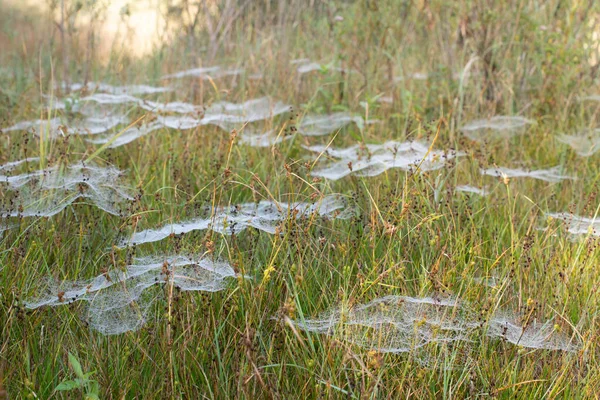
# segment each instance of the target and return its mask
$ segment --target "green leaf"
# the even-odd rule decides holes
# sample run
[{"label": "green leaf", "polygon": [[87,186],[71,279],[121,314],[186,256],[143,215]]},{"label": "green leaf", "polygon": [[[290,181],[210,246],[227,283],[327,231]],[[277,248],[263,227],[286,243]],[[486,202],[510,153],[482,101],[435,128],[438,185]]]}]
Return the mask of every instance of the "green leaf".
[{"label": "green leaf", "polygon": [[356,132],[352,130],[348,132],[351,137],[352,138],[357,141],[362,142],[362,137]]},{"label": "green leaf", "polygon": [[86,399],[96,400],[100,400],[98,395],[95,393],[86,393],[85,398]]},{"label": "green leaf", "polygon": [[344,112],[349,111],[348,107],[344,105],[340,104],[335,104],[331,106],[331,110],[334,112]]},{"label": "green leaf", "polygon": [[79,382],[71,380],[66,380],[62,382],[55,388],[55,391],[68,391],[79,388],[82,386]]},{"label": "green leaf", "polygon": [[77,376],[79,378],[83,380],[85,378],[81,365],[77,359],[73,354],[69,352],[68,356],[69,362],[73,370]]},{"label": "green leaf", "polygon": [[100,390],[99,389],[99,384],[98,382],[94,380],[91,380],[87,383],[89,383],[89,388],[88,393],[93,394],[98,394]]},{"label": "green leaf", "polygon": [[92,371],[91,371],[87,373],[85,373],[83,379],[87,381],[88,381],[91,376],[96,373],[96,370]]}]

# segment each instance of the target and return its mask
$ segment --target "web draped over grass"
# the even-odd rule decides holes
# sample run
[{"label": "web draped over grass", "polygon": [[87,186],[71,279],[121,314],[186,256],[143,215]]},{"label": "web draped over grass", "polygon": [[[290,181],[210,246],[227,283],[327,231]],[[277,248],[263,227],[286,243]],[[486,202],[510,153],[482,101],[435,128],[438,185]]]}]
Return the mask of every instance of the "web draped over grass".
[{"label": "web draped over grass", "polygon": [[[5,133],[27,130],[39,136],[55,138],[61,135],[83,135],[88,143],[117,148],[161,129],[189,130],[211,125],[226,131],[241,129],[239,140],[241,144],[256,147],[270,147],[301,134],[305,141],[355,128],[363,134],[367,126],[377,121],[349,111],[318,114],[308,111],[282,128],[277,119],[293,110],[291,105],[266,96],[238,102],[218,101],[205,107],[181,101],[159,101],[137,96],[177,92],[174,80],[188,78],[207,80],[242,74],[245,70],[216,66],[190,69],[162,76],[171,86],[130,85],[116,86],[103,83],[72,84],[69,89],[82,92],[78,98],[50,99],[51,109],[69,111],[69,116],[22,121],[1,131]],[[451,298],[393,296],[389,295],[350,309],[336,308],[314,318],[294,321],[295,326],[305,331],[341,337],[362,347],[388,353],[402,353],[422,349],[432,344],[472,343],[484,337],[505,341],[524,348],[574,352],[580,345],[558,330],[552,321],[525,320],[514,312],[498,311],[489,317],[475,314],[467,302]],[[137,258],[133,264],[105,272],[90,280],[57,282],[49,280],[47,287],[23,303],[29,309],[60,306],[82,301],[86,303],[85,320],[92,328],[106,336],[138,330],[145,324],[154,305],[164,295],[153,286],[175,287],[183,291],[217,292],[226,288],[230,278],[239,277],[228,263],[177,255]],[[78,199],[84,199],[111,215],[123,215],[132,199],[132,189],[121,183],[122,172],[115,168],[81,163],[51,167],[19,174],[13,171],[41,160],[32,157],[0,165],[0,186],[11,194],[3,199],[1,217],[54,216]],[[341,194],[331,194],[312,202],[284,203],[276,199],[207,208],[203,217],[134,232],[117,243],[117,247],[158,242],[170,237],[200,230],[209,230],[225,235],[236,235],[250,227],[271,234],[285,234],[286,222],[312,219],[350,219],[358,213]],[[421,141],[388,141],[383,143],[360,143],[342,149],[323,144],[301,146],[310,153],[318,153],[311,175],[333,181],[349,176],[374,177],[394,168],[406,171],[428,172],[442,169],[467,154],[459,151],[436,149]],[[508,139],[524,133],[535,121],[519,116],[495,116],[468,122],[459,129],[468,138],[479,143],[491,139]],[[482,175],[507,178],[528,177],[553,183],[577,178],[563,173],[559,166],[550,169],[528,170],[499,167],[479,170]],[[584,136],[559,135],[558,140],[569,145],[581,156],[588,157],[597,151],[596,130]],[[599,231],[596,221],[564,213],[548,214],[568,222],[568,233],[579,234]],[[318,71],[352,73],[349,69],[300,59],[293,62],[299,76]],[[459,184],[455,191],[485,196],[491,194],[486,188]],[[149,117],[131,126],[131,111],[149,112]],[[416,73],[405,77],[414,80],[430,79],[428,75]],[[479,278],[482,283],[493,286],[495,278]],[[1,224],[0,232],[14,225]]]},{"label": "web draped over grass", "polygon": [[513,136],[524,133],[527,126],[535,124],[534,121],[523,117],[515,116],[494,116],[487,119],[479,119],[471,121],[461,127],[460,130],[465,136],[474,141],[483,141],[489,139],[507,139]]},{"label": "web draped over grass", "polygon": [[351,174],[366,177],[378,175],[392,168],[398,168],[408,171],[417,167],[422,171],[429,171],[443,168],[447,161],[463,154],[459,152],[451,152],[435,150],[430,150],[428,146],[419,142],[402,142],[391,141],[381,144],[355,145],[347,148],[337,149],[321,145],[305,147],[309,151],[325,154],[339,160],[312,171],[312,175],[332,180],[337,180]]},{"label": "web draped over grass", "polygon": [[484,317],[471,311],[468,303],[453,298],[415,297],[389,295],[349,309],[339,307],[323,313],[314,318],[294,321],[295,326],[305,331],[339,337],[365,348],[387,353],[403,353],[417,350],[431,344],[459,342],[474,342],[483,335],[493,339],[502,340],[524,348],[554,350],[570,352],[577,350],[579,345],[573,339],[558,331],[552,322],[525,321],[513,313],[498,311],[489,317]]},{"label": "web draped over grass", "polygon": [[[121,182],[121,171],[113,167],[101,167],[81,162],[65,166],[59,165],[21,174],[0,175],[0,187],[7,193],[0,206],[0,216],[7,217],[28,217],[32,216],[49,217],[58,213],[78,199],[86,199],[100,209],[110,214],[117,215],[123,215],[133,197],[129,194],[132,190]],[[26,160],[11,163],[13,167],[24,164]],[[0,174],[9,168],[5,165],[0,170]]]},{"label": "web draped over grass", "polygon": [[298,131],[305,136],[323,136],[333,132],[337,131],[350,124],[353,123],[362,131],[365,125],[365,121],[362,116],[353,114],[348,112],[339,112],[325,115],[310,114],[303,117],[298,127]]},{"label": "web draped over grass", "polygon": [[[78,100],[66,99],[50,105],[55,109],[64,110],[68,107],[79,116],[68,118],[53,118],[19,122],[0,131],[7,133],[15,131],[31,130],[34,134],[48,138],[54,138],[68,134],[89,136],[94,135],[100,137],[88,139],[89,143],[104,144],[110,142],[113,148],[127,144],[160,128],[187,130],[207,125],[214,125],[228,131],[252,122],[267,120],[290,111],[290,106],[279,101],[275,101],[267,97],[252,99],[238,104],[224,101],[213,103],[206,110],[202,107],[189,103],[178,101],[164,103],[135,97],[125,93],[94,93]],[[117,137],[112,132],[119,126],[124,128],[132,122],[121,110],[113,108],[128,104],[157,115],[138,125],[129,127]],[[150,87],[143,86],[146,90],[142,93],[161,93],[158,88],[152,92]]]},{"label": "web draped over grass", "polygon": [[228,235],[237,234],[250,227],[272,234],[279,232],[283,233],[284,229],[280,225],[288,218],[296,219],[305,218],[310,218],[314,215],[321,218],[340,219],[346,219],[356,215],[354,210],[341,195],[329,195],[314,203],[297,202],[293,203],[287,203],[263,200],[257,203],[246,203],[215,208],[210,210],[210,216],[206,218],[201,218],[178,223],[168,224],[157,229],[149,229],[138,232],[120,242],[119,246],[124,247],[131,244],[140,244],[160,241],[172,235],[178,235],[198,230],[211,230],[221,234]]},{"label": "web draped over grass", "polygon": [[498,167],[483,169],[480,171],[482,175],[497,177],[518,178],[522,178],[524,177],[536,179],[552,183],[556,183],[565,180],[574,180],[578,178],[569,175],[565,175],[561,173],[563,169],[559,166],[558,166],[547,169],[533,170],[514,169],[503,167]]},{"label": "web draped over grass", "polygon": [[114,335],[136,330],[143,326],[157,295],[148,289],[156,285],[170,285],[182,291],[195,291],[216,292],[226,288],[228,278],[233,278],[237,276],[232,267],[226,262],[214,261],[204,258],[197,261],[190,257],[179,256],[153,256],[136,259],[134,263],[122,269],[113,269],[88,281],[68,281],[56,283],[50,281],[42,294],[27,299],[23,304],[29,309],[36,309],[42,307],[56,307],[83,301],[89,303],[84,318],[92,328],[105,335]]},{"label": "web draped over grass", "polygon": [[109,148],[116,148],[132,142],[139,138],[147,135],[155,131],[164,127],[164,125],[159,122],[153,121],[155,122],[144,122],[137,126],[133,126],[125,130],[117,136],[113,135],[107,135],[105,136],[87,139],[90,143],[99,144],[105,144],[110,143]]},{"label": "web draped over grass", "polygon": [[64,136],[68,134],[79,135],[96,135],[107,132],[119,125],[127,122],[125,115],[115,115],[91,116],[75,120],[67,126],[60,118],[54,118],[46,120],[23,121],[1,131],[8,132],[23,130],[32,130],[35,135],[47,138],[55,138],[60,136]]},{"label": "web draped over grass", "polygon": [[600,217],[590,218],[576,215],[569,213],[564,212],[560,213],[547,213],[546,216],[557,219],[561,221],[565,224],[567,233],[574,235],[585,235],[600,236]]},{"label": "web draped over grass", "polygon": [[460,192],[476,194],[480,196],[486,196],[490,193],[489,192],[486,188],[481,188],[470,185],[459,185],[455,187],[456,191]]},{"label": "web draped over grass", "polygon": [[569,145],[576,153],[579,157],[590,157],[599,151],[600,151],[600,129],[587,129],[589,130],[584,130],[576,134],[572,135],[561,134],[557,136],[557,140],[562,143]]}]

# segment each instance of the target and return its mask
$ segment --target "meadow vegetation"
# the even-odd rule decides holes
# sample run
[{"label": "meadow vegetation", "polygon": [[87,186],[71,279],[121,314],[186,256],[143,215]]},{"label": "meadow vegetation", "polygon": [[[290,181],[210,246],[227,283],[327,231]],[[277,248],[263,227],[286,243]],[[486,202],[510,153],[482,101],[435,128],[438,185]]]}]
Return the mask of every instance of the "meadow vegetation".
[{"label": "meadow vegetation", "polygon": [[[61,191],[84,194],[50,216],[24,215],[15,200],[28,192],[59,203],[55,184],[16,193],[4,169],[0,173],[0,268],[0,388],[12,398],[337,398],[597,398],[600,387],[600,235],[591,225],[599,210],[600,152],[593,152],[595,136],[572,148],[567,135],[596,135],[600,103],[591,96],[599,93],[600,5],[592,1],[475,0],[279,1],[164,2],[169,40],[141,59],[128,56],[126,41],[115,42],[107,58],[94,50],[103,37],[93,32],[102,20],[87,2],[63,1],[72,18],[63,19],[58,1],[52,14],[0,4],[0,131],[26,120],[41,120],[31,128],[0,133],[0,165],[32,157],[17,168],[20,175],[40,170],[67,171],[69,165],[122,170],[111,182],[129,186],[127,194],[118,194],[119,209],[102,205],[105,181],[90,195],[86,175],[59,184]],[[202,108],[193,115],[199,118],[220,102],[241,103],[266,96],[291,108],[257,123],[201,124],[186,130],[161,127],[120,147],[94,143],[68,126],[94,89],[91,84],[172,86],[174,91],[140,96],[153,101],[189,103]],[[119,334],[103,334],[88,317],[94,303],[65,299],[60,282],[82,282],[85,288],[97,276],[120,283],[148,258],[157,263],[137,300],[144,307],[145,323]],[[231,230],[228,222],[135,245],[127,241],[138,232],[217,215],[226,220],[244,209],[235,205],[264,201],[304,205],[309,212],[283,208],[263,214],[276,222]],[[403,168],[357,170],[376,143],[422,143],[427,161]],[[216,285],[193,286],[189,274],[175,283],[170,263],[177,256],[230,265]],[[304,117],[344,112],[355,119],[323,136],[309,136]],[[136,124],[148,124],[174,113],[149,111],[134,104],[120,104],[130,122],[109,129],[109,139]],[[528,121],[505,131],[486,128],[479,137],[460,128],[496,116],[524,117]],[[162,80],[163,76],[187,69],[218,65],[241,73]],[[285,140],[259,148],[240,140],[251,128],[259,134],[271,130]],[[379,298],[389,299],[375,307],[401,305],[394,321],[361,314]],[[346,214],[316,212],[310,207],[338,193]],[[343,160],[350,172],[336,180],[317,172]],[[49,295],[54,306],[27,307],[27,301]],[[501,316],[515,324],[516,338],[497,324]],[[304,58],[321,65],[304,74],[297,71]],[[52,118],[62,118],[54,130],[67,134],[48,134]],[[73,92],[60,82],[89,84]],[[353,146],[361,154],[347,158],[341,150]],[[545,179],[522,173],[546,168]],[[590,218],[574,228],[571,215]],[[77,21],[77,13],[86,13],[91,25]],[[332,326],[314,321],[325,314]],[[402,335],[391,325],[404,322]],[[431,320],[452,320],[451,327]],[[528,334],[541,328],[541,337]]]}]

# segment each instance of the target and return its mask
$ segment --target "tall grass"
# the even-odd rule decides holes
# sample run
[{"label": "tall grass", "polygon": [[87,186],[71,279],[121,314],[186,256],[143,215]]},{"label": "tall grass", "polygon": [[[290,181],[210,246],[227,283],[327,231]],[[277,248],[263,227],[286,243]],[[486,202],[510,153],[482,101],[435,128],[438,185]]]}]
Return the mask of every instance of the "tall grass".
[{"label": "tall grass", "polygon": [[[39,116],[39,109],[64,67],[71,82],[87,79],[115,83],[160,83],[160,75],[203,65],[244,66],[248,74],[209,82],[191,79],[163,99],[207,105],[219,100],[242,101],[267,94],[295,106],[284,120],[267,122],[285,130],[305,113],[347,110],[365,115],[361,102],[368,102],[368,116],[382,121],[359,130],[351,126],[325,138],[296,137],[272,148],[258,149],[240,145],[235,136],[208,125],[191,131],[161,130],[118,149],[93,147],[81,137],[37,138],[25,133],[1,134],[0,164],[38,154],[45,166],[85,159],[120,167],[139,196],[130,216],[117,218],[80,203],[51,218],[20,219],[18,228],[0,234],[0,386],[13,398],[79,397],[53,391],[64,378],[72,378],[67,354],[75,355],[85,371],[95,371],[104,398],[595,398],[600,387],[598,297],[598,237],[572,241],[558,221],[546,221],[545,212],[568,211],[592,217],[598,210],[599,155],[583,159],[555,139],[556,134],[596,125],[598,104],[578,100],[599,88],[593,61],[594,20],[600,11],[596,3],[553,1],[380,1],[348,2],[222,1],[207,19],[204,10],[174,39],[143,59],[131,59],[119,47],[108,60],[72,56],[86,51],[74,45],[64,50],[46,15],[35,16],[35,26],[47,26],[45,33],[31,39],[25,10],[0,11],[0,127]],[[285,321],[306,319],[341,303],[348,307],[390,294],[418,296],[451,294],[470,302],[483,317],[504,308],[542,321],[552,317],[556,328],[583,343],[576,353],[527,349],[481,335],[474,343],[430,346],[426,365],[414,353],[386,354],[352,345],[341,331],[333,336],[306,334]],[[86,327],[83,304],[27,311],[21,301],[39,291],[48,276],[57,281],[91,278],[106,269],[125,266],[134,255],[188,253],[228,260],[242,277],[219,293],[184,293],[169,285],[157,290],[151,319],[141,331],[106,337]],[[122,235],[199,215],[203,206],[262,200],[306,201],[339,191],[359,210],[350,221],[287,220],[281,237],[249,229],[238,235],[223,236],[204,230],[122,251],[113,246]],[[314,159],[301,145],[332,142],[333,147],[407,139],[434,141],[435,148],[463,150],[468,155],[440,170],[421,174],[392,170],[373,178],[348,177],[336,182],[317,179],[310,175]],[[538,122],[523,135],[502,141],[470,142],[457,130],[464,121],[496,114],[523,115]],[[481,177],[478,170],[498,165],[544,168],[559,165],[580,179],[554,184],[528,179],[499,180]],[[289,61],[303,57],[352,69],[355,73],[325,71],[299,76]],[[466,183],[491,189],[488,198],[455,192],[455,186]],[[495,287],[476,284],[476,278],[494,276],[500,283]],[[374,100],[383,95],[393,98],[391,105]],[[413,73],[429,73],[427,80],[410,78]],[[255,81],[247,76],[261,72],[264,78]],[[136,110],[132,120],[145,116]]]}]

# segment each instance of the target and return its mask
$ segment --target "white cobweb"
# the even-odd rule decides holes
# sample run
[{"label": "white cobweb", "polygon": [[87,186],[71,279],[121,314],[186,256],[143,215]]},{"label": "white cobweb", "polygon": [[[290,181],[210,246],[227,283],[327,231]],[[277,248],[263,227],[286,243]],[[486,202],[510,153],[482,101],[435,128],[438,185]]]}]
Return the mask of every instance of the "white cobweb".
[{"label": "white cobweb", "polygon": [[38,157],[30,157],[23,159],[6,163],[2,165],[0,165],[0,173],[11,173],[21,165],[36,162],[37,162],[41,159]]},{"label": "white cobweb", "polygon": [[593,129],[591,130],[586,130],[574,135],[561,134],[557,136],[557,140],[562,143],[569,145],[580,157],[589,157],[591,156],[600,150],[600,129]]},{"label": "white cobweb", "polygon": [[347,69],[336,66],[332,63],[326,64],[317,63],[305,58],[301,58],[303,59],[292,60],[291,64],[297,65],[296,69],[298,74],[302,75],[308,73],[317,71],[324,72],[334,71],[336,72],[351,73],[356,72],[350,69]]},{"label": "white cobweb", "polygon": [[[181,102],[162,103],[143,100],[124,94],[97,93],[85,98],[74,106],[73,110],[85,115],[64,122],[59,118],[44,120],[22,121],[1,131],[8,132],[19,130],[31,130],[39,137],[42,132],[46,138],[69,134],[88,135],[105,135],[95,138],[85,139],[93,143],[100,144],[111,142],[111,147],[119,147],[162,127],[180,130],[189,130],[200,126],[212,124],[230,132],[233,128],[242,128],[245,124],[269,119],[289,111],[290,107],[282,102],[265,97],[249,100],[239,104],[227,102],[216,102],[207,109],[202,117],[195,116],[201,114],[202,108],[193,104]],[[127,117],[106,107],[112,107],[131,102],[146,110],[159,113],[175,113],[175,115],[158,115],[154,121],[129,128],[113,141],[114,135],[106,132],[130,122]],[[254,128],[245,126],[247,133],[243,135],[242,142],[253,146],[266,147],[271,141],[278,142],[287,138],[283,136],[271,138],[269,134],[261,135],[248,133]]]},{"label": "white cobweb", "polygon": [[182,115],[168,115],[166,116],[158,116],[156,121],[168,128],[179,130],[186,130],[193,129],[203,124],[201,118],[197,118],[192,116]]},{"label": "white cobweb", "polygon": [[600,218],[590,218],[563,212],[564,213],[546,213],[547,216],[563,221],[565,223],[567,232],[573,235],[585,235],[600,236]]},{"label": "white cobweb", "polygon": [[490,275],[492,276],[479,276],[473,277],[473,283],[487,287],[491,288],[495,288],[499,286],[499,280],[496,276]]},{"label": "white cobweb", "polygon": [[0,216],[9,217],[22,217],[35,216],[48,217],[58,213],[71,204],[77,199],[81,198],[91,201],[95,206],[108,213],[115,215],[122,215],[125,211],[127,205],[133,198],[128,194],[129,189],[120,182],[121,171],[112,167],[100,167],[90,164],[79,163],[66,166],[54,166],[31,172],[19,174],[0,175],[0,187],[7,193],[0,205]]},{"label": "white cobweb", "polygon": [[108,93],[115,94],[140,95],[154,94],[170,92],[174,90],[174,88],[166,86],[167,87],[158,87],[147,85],[136,85],[114,86],[107,84],[99,84],[99,90],[104,91]]},{"label": "white cobweb", "polygon": [[456,191],[460,192],[476,194],[480,196],[487,196],[489,193],[487,189],[488,188],[480,188],[475,186],[467,185],[459,185],[455,187]]},{"label": "white cobweb", "polygon": [[218,102],[211,105],[204,113],[203,117],[199,118],[189,115],[175,115],[159,116],[156,120],[166,127],[173,129],[184,130],[192,129],[204,125],[215,125],[227,131],[229,131],[237,127],[241,127],[243,124],[270,119],[285,112],[289,111],[290,106],[278,101],[274,101],[266,96],[261,98],[252,99],[242,103]]},{"label": "white cobweb", "polygon": [[197,260],[186,256],[153,256],[135,259],[134,263],[122,269],[113,269],[88,281],[64,282],[58,283],[50,282],[41,294],[28,299],[23,303],[27,309],[35,309],[46,306],[54,307],[80,301],[88,302],[86,319],[90,326],[104,335],[112,335],[136,330],[143,326],[156,295],[147,289],[155,285],[172,285],[182,291],[197,291],[216,292],[226,288],[228,278],[237,276],[232,267],[226,262],[214,261],[205,258]]},{"label": "white cobweb", "polygon": [[278,135],[274,130],[270,130],[263,133],[258,133],[254,130],[250,128],[246,127],[242,131],[239,137],[241,143],[253,147],[270,147],[274,145],[290,139],[294,136],[292,135],[286,135],[285,132],[280,132]]},{"label": "white cobweb", "polygon": [[132,142],[140,137],[145,136],[156,130],[163,128],[164,125],[156,121],[153,122],[143,123],[139,125],[128,128],[123,132],[119,133],[119,136],[115,138],[116,135],[112,134],[88,139],[89,142],[96,144],[105,144],[110,142],[109,148],[116,148]]},{"label": "white cobweb", "polygon": [[592,94],[594,95],[589,95],[581,98],[581,100],[588,101],[593,101],[600,102],[600,95],[596,94]]},{"label": "white cobweb", "polygon": [[252,99],[239,104],[227,102],[218,102],[213,104],[206,110],[201,123],[204,125],[209,124],[220,126],[227,130],[230,130],[229,126],[232,124],[240,124],[269,119],[286,112],[289,112],[290,106],[279,101],[274,101],[268,97],[261,97],[263,98]]},{"label": "white cobweb", "polygon": [[54,85],[59,88],[61,85],[63,90],[69,89],[71,92],[84,90],[96,92],[95,91],[118,95],[122,94],[133,95],[139,95],[163,93],[173,91],[174,89],[170,87],[158,87],[147,85],[135,85],[115,86],[105,83],[100,82],[74,83],[68,84],[62,81],[62,85],[58,84]]},{"label": "white cobweb", "polygon": [[306,115],[301,121],[298,127],[298,131],[305,136],[322,136],[337,131],[351,123],[355,123],[361,131],[364,129],[365,121],[361,116],[352,114],[347,112],[340,112],[326,115]]},{"label": "white cobweb", "polygon": [[406,80],[428,80],[430,76],[428,73],[420,72],[416,72],[414,73],[410,73],[403,76],[398,76],[394,77],[394,82],[400,82]]},{"label": "white cobweb", "polygon": [[321,168],[312,171],[312,175],[332,180],[336,180],[351,174],[359,176],[376,176],[392,168],[399,168],[405,170],[409,170],[420,166],[420,171],[427,171],[439,169],[444,167],[446,160],[463,155],[463,153],[451,152],[445,152],[437,150],[429,150],[428,146],[418,142],[400,142],[390,141],[383,144],[354,145],[348,148],[336,149],[321,145],[305,147],[309,151],[324,153],[339,160]]},{"label": "white cobweb", "polygon": [[177,79],[189,77],[200,78],[204,80],[222,78],[222,77],[239,75],[243,73],[245,69],[229,68],[223,68],[219,66],[214,66],[210,67],[203,67],[186,70],[171,74],[165,75],[161,79]]},{"label": "white cobweb", "polygon": [[534,170],[513,169],[502,167],[497,167],[485,169],[481,169],[481,174],[484,175],[497,177],[518,178],[526,177],[541,180],[548,182],[555,183],[565,180],[576,180],[577,178],[573,176],[565,175],[561,173],[562,168],[559,165],[548,169]]},{"label": "white cobweb", "polygon": [[453,298],[445,298],[439,299],[431,297],[417,298],[393,295],[376,299],[368,303],[348,309],[340,307],[319,315],[314,319],[297,320],[293,322],[295,326],[305,331],[330,335],[343,338],[362,347],[388,353],[403,353],[420,349],[433,343],[472,342],[484,334],[491,338],[504,340],[519,346],[534,349],[573,351],[578,347],[570,338],[556,331],[550,321],[542,323],[531,321],[525,324],[518,322],[522,319],[506,312],[497,312],[486,321],[479,319],[479,315],[470,311],[467,303]]},{"label": "white cobweb", "polygon": [[[209,124],[216,125],[227,131],[237,128],[241,128],[243,124],[267,120],[290,110],[290,106],[279,101],[274,101],[267,97],[263,97],[246,101],[239,104],[227,102],[219,102],[212,105],[206,110],[203,117],[199,118],[188,115],[175,115],[159,116],[157,120],[165,126],[174,129],[186,130]],[[364,129],[365,121],[361,116],[345,112],[340,112],[326,115],[308,115],[304,117],[298,126],[298,132],[305,136],[322,136],[338,130],[352,123],[356,124],[360,130]],[[260,147],[266,147],[285,139],[281,136],[273,136],[272,133],[256,134],[253,128],[245,127],[248,133],[242,135],[243,142],[250,145]],[[373,123],[376,121],[369,121],[367,123]]]},{"label": "white cobweb", "polygon": [[201,111],[201,107],[189,103],[177,101],[173,102],[163,103],[149,100],[145,100],[126,94],[95,93],[95,94],[85,97],[80,100],[83,102],[95,102],[101,105],[115,105],[132,103],[148,111],[160,113],[171,113],[189,114]]},{"label": "white cobweb", "polygon": [[197,113],[201,111],[202,107],[189,103],[177,101],[173,102],[163,103],[152,101],[146,100],[148,101],[141,101],[139,104],[140,107],[148,111],[159,113],[169,113],[190,114]]},{"label": "white cobweb", "polygon": [[[79,135],[97,135],[108,131],[118,126],[118,125],[127,123],[130,121],[125,116],[116,114],[118,115],[108,115],[100,117],[86,117],[88,118],[74,120],[73,123],[67,125],[65,133]],[[57,133],[54,133],[53,136],[57,136],[59,134],[57,129]]]},{"label": "white cobweb", "polygon": [[121,124],[128,122],[128,119],[122,115],[114,114],[116,115],[94,116],[73,119],[71,122],[66,121],[62,122],[60,118],[55,118],[47,120],[42,120],[22,121],[10,127],[3,129],[4,132],[23,130],[31,130],[37,137],[42,135],[47,138],[52,138],[68,134],[79,135],[93,135],[100,134],[112,129]]},{"label": "white cobweb", "polygon": [[[13,224],[9,224],[5,222],[0,222],[0,234],[2,234],[2,233],[10,230],[17,227],[19,225]],[[0,268],[0,272],[2,269],[3,268]]]},{"label": "white cobweb", "polygon": [[136,97],[132,96],[128,94],[121,94],[99,93],[94,93],[94,94],[84,97],[79,101],[86,102],[95,102],[99,104],[106,105],[112,105],[132,103],[139,104],[143,101]]},{"label": "white cobweb", "polygon": [[54,133],[61,125],[61,120],[58,118],[54,118],[50,119],[42,119],[26,121],[21,121],[9,127],[1,129],[2,132],[8,132],[26,130],[33,130],[35,134],[40,135],[40,132],[44,132],[46,137],[47,136]]},{"label": "white cobweb", "polygon": [[78,100],[71,98],[67,98],[56,100],[51,98],[47,105],[50,110],[67,110],[91,117],[100,118],[115,116],[115,107],[126,107],[134,108],[138,107],[147,111],[158,113],[178,113],[183,114],[200,112],[202,108],[192,104],[178,101],[165,103],[138,98],[128,94],[118,94],[97,92]]},{"label": "white cobweb", "polygon": [[460,128],[461,132],[470,139],[476,141],[480,141],[494,137],[497,138],[509,138],[517,134],[522,133],[527,126],[535,123],[535,121],[519,116],[495,116],[490,118],[474,120],[469,122]]},{"label": "white cobweb", "polygon": [[257,203],[246,203],[211,209],[208,217],[195,219],[183,222],[168,224],[157,229],[149,229],[134,233],[131,237],[123,240],[118,246],[122,247],[132,244],[140,244],[154,242],[162,240],[173,234],[177,235],[199,230],[211,230],[226,235],[237,234],[249,227],[253,227],[259,230],[272,234],[283,231],[281,224],[288,218],[300,218],[315,215],[326,218],[345,219],[355,215],[354,209],[350,207],[341,195],[329,195],[314,203],[286,203],[263,200]]},{"label": "white cobweb", "polygon": [[[425,81],[431,78],[440,77],[445,77],[446,74],[437,73],[415,72],[412,73],[408,73],[403,75],[395,76],[393,80],[395,84],[396,83],[412,80],[417,81]],[[451,78],[454,80],[459,80],[462,78],[467,78],[478,74],[467,70],[466,71],[456,72],[452,73]]]}]

